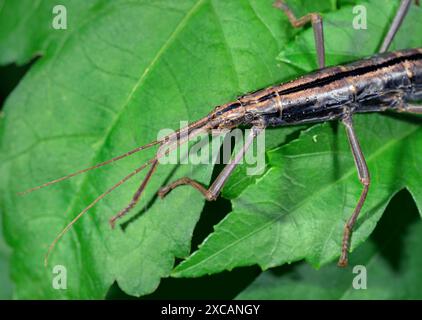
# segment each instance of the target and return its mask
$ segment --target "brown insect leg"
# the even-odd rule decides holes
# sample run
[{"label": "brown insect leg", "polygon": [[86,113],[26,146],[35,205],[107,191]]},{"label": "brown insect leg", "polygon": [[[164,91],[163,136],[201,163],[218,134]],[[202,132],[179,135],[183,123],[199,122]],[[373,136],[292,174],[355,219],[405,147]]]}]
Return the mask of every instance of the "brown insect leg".
[{"label": "brown insect leg", "polygon": [[140,198],[153,173],[154,173],[158,165],[158,159],[155,159],[152,163],[152,165],[146,176],[142,182],[140,186],[135,193],[131,201],[128,206],[127,206],[109,220],[111,227],[114,228],[116,220],[117,220],[122,217],[126,214],[136,205]]},{"label": "brown insect leg", "polygon": [[[150,161],[151,167],[141,184],[133,196],[133,197],[129,204],[118,213],[109,220],[111,227],[114,228],[116,221],[128,213],[132,209],[133,209],[138,202],[145,188],[149,182],[159,163],[159,159],[163,156],[169,154],[170,151],[175,149],[180,145],[187,142],[190,137],[194,137],[203,132],[206,132],[207,128],[203,124],[206,118],[204,118],[192,123],[187,127],[183,129],[176,133],[176,140],[164,143],[160,147],[155,158]],[[162,148],[169,148],[162,152],[161,151]]]},{"label": "brown insect leg", "polygon": [[341,268],[347,266],[348,262],[348,253],[350,244],[350,240],[354,225],[365,201],[368,191],[370,183],[370,177],[367,165],[352,124],[352,119],[350,115],[347,115],[342,121],[345,126],[355,163],[357,168],[359,179],[363,185],[363,189],[358,202],[351,217],[349,219],[345,225],[340,259],[339,259],[338,264]]},{"label": "brown insect leg", "polygon": [[158,191],[158,196],[159,194],[160,198],[164,198],[169,192],[179,186],[184,185],[189,185],[201,192],[205,198],[209,201],[215,200],[216,199],[218,195],[212,194],[208,189],[198,182],[189,178],[190,177],[184,177],[177,180],[162,188]]},{"label": "brown insect leg", "polygon": [[184,185],[189,185],[201,192],[205,198],[209,201],[215,200],[218,196],[225,183],[237,165],[241,160],[244,155],[252,144],[255,137],[263,131],[263,128],[259,127],[252,127],[251,131],[249,135],[245,141],[245,143],[241,150],[236,154],[234,159],[227,164],[223,170],[209,188],[208,190],[200,183],[187,177],[183,177],[164,187],[159,190],[158,195],[162,198],[166,196],[170,191],[179,186]]},{"label": "brown insect leg", "polygon": [[[381,47],[379,51],[381,53],[386,52],[388,49],[394,37],[402,23],[409,9],[412,0],[402,0],[400,4],[399,8],[393,21],[387,34],[384,39]],[[418,1],[416,1],[416,4],[419,5]]]},{"label": "brown insect leg", "polygon": [[406,112],[413,113],[422,114],[422,106],[420,105],[406,104],[404,108],[405,113]]},{"label": "brown insect leg", "polygon": [[317,49],[318,62],[319,68],[325,68],[325,48],[324,43],[323,22],[322,16],[318,13],[310,13],[297,19],[292,11],[283,0],[278,0],[274,3],[274,7],[275,7],[284,11],[293,27],[297,28],[301,27],[310,22],[311,22],[314,32],[316,51]]}]

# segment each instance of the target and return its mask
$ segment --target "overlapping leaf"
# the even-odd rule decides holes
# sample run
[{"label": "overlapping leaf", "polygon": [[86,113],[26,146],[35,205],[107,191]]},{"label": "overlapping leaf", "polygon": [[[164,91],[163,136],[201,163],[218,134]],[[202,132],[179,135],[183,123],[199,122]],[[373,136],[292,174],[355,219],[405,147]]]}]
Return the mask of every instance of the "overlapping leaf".
[{"label": "overlapping leaf", "polygon": [[[351,267],[347,270],[339,269],[333,264],[316,271],[308,265],[301,263],[264,272],[236,298],[241,299],[420,299],[422,295],[421,277],[420,273],[422,240],[420,236],[422,229],[422,222],[410,196],[403,191],[391,203],[368,241],[354,252],[351,258]],[[400,212],[400,217],[396,214]]]}]

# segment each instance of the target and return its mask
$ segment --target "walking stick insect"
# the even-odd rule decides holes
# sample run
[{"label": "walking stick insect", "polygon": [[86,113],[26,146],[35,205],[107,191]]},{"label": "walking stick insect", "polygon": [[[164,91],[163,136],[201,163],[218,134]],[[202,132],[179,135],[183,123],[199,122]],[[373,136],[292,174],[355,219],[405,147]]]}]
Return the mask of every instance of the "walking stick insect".
[{"label": "walking stick insect", "polygon": [[[148,148],[159,146],[157,154],[99,196],[73,219],[58,235],[50,246],[46,256],[45,264],[49,255],[57,242],[73,225],[82,216],[100,200],[144,169],[150,165],[150,169],[128,205],[109,220],[112,228],[117,221],[135,207],[148,183],[156,170],[162,156],[200,133],[208,133],[215,129],[233,129],[241,125],[250,126],[252,129],[243,146],[221,172],[208,189],[198,182],[187,177],[179,179],[160,189],[157,194],[163,199],[174,188],[184,185],[189,185],[199,191],[209,201],[216,199],[228,178],[256,138],[265,128],[270,127],[339,120],[344,124],[359,178],[362,185],[362,191],[354,211],[345,225],[338,265],[342,267],[347,266],[351,235],[354,225],[366,199],[370,184],[370,176],[366,162],[353,126],[352,118],[354,113],[377,112],[388,110],[415,113],[422,113],[422,105],[415,105],[415,101],[422,99],[422,48],[401,50],[396,52],[386,53],[410,6],[412,0],[402,0],[399,8],[379,51],[375,56],[341,66],[325,67],[325,57],[323,23],[321,15],[317,13],[311,13],[297,19],[294,14],[282,0],[278,0],[273,6],[284,11],[293,27],[301,27],[308,23],[313,25],[319,70],[289,82],[259,90],[241,96],[235,101],[218,106],[205,117],[165,137],[93,166],[76,172],[31,189],[23,193],[34,191],[86,172],[109,164]],[[160,152],[163,147],[169,147],[164,154]]]}]

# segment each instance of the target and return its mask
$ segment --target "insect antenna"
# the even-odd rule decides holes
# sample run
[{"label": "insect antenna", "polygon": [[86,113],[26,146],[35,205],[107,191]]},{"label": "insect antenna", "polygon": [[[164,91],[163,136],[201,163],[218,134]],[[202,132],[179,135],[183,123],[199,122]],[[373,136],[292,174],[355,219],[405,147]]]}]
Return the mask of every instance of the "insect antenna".
[{"label": "insect antenna", "polygon": [[[186,127],[179,130],[174,133],[163,138],[132,150],[126,153],[86,169],[84,169],[61,178],[47,183],[38,187],[36,187],[25,192],[28,193],[47,186],[64,180],[85,172],[105,165],[123,158],[137,152],[158,144],[161,145],[155,157],[149,160],[126,176],[99,196],[80,212],[72,221],[68,223],[56,237],[50,245],[44,259],[44,265],[47,266],[49,257],[57,243],[78,220],[91,208],[102,199],[148,166],[152,165],[135,196],[138,200],[151,178],[157,167],[160,158],[168,154],[182,144],[187,142],[190,137],[198,135],[203,132],[207,132],[210,128],[206,123],[205,118],[192,123]],[[119,214],[112,218],[111,223],[113,227],[116,220],[128,212],[134,206],[130,204],[127,208],[119,212]],[[164,152],[160,152],[160,148],[164,146],[168,146]]]},{"label": "insect antenna", "polygon": [[203,127],[206,122],[208,118],[206,117],[194,122],[179,130],[174,133],[157,140],[136,148],[125,153],[90,167],[74,172],[60,178],[50,181],[38,186],[34,187],[22,192],[18,192],[18,195],[24,195],[32,192],[63,181],[92,170],[99,168],[117,161],[143,150],[147,149],[153,146],[177,139],[181,138],[183,136],[190,133],[192,130]]},{"label": "insect antenna", "polygon": [[50,245],[44,259],[44,265],[47,266],[49,257],[52,251],[58,242],[76,222],[91,208],[102,199],[124,183],[140,172],[149,165],[157,161],[157,157],[153,157],[155,158],[149,160],[126,176],[106,191],[99,196],[86,207],[69,223],[65,227],[56,237]]},{"label": "insect antenna", "polygon": [[68,179],[86,172],[95,169],[99,168],[124,158],[138,152],[149,148],[158,144],[162,144],[162,140],[158,140],[136,148],[125,153],[95,165],[75,172],[54,180],[48,182],[38,186],[32,188],[22,192],[19,192],[18,195],[24,195],[32,192],[46,187]]}]

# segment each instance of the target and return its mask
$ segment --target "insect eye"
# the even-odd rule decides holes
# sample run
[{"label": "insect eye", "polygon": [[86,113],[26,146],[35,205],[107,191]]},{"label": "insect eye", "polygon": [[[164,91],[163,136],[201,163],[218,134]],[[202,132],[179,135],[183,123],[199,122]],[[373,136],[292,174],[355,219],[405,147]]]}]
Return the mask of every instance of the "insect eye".
[{"label": "insect eye", "polygon": [[254,117],[253,117],[252,113],[246,113],[244,117],[246,121],[252,121]]},{"label": "insect eye", "polygon": [[227,119],[225,122],[225,123],[227,126],[231,126],[235,124],[235,121],[231,119]]},{"label": "insect eye", "polygon": [[220,116],[222,115],[221,106],[218,106],[214,108],[214,113],[216,116]]}]

